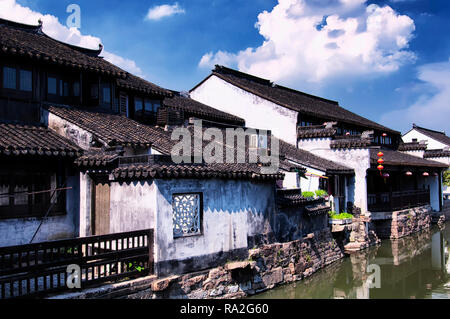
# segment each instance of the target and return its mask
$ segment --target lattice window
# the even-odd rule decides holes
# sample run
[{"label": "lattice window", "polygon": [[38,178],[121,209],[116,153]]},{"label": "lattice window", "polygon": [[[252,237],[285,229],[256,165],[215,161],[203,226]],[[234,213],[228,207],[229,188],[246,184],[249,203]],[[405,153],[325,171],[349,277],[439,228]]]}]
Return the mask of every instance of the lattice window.
[{"label": "lattice window", "polygon": [[194,235],[201,234],[201,194],[174,194],[172,198],[173,218],[173,230],[174,238]]}]

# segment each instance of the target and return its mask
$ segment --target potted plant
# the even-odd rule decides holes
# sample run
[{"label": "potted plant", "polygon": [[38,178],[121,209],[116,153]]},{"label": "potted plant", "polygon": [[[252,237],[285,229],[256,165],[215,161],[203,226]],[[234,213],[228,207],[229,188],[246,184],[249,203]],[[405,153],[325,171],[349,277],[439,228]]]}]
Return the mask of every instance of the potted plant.
[{"label": "potted plant", "polygon": [[334,211],[330,211],[329,214],[330,219],[329,222],[331,224],[343,225],[352,223],[353,215],[346,212],[342,212],[339,214],[338,214]]}]

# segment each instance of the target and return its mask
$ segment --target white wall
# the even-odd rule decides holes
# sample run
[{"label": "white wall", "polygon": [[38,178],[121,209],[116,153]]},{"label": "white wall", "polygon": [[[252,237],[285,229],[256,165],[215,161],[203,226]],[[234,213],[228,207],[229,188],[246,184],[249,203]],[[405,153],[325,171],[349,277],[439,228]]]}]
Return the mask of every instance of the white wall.
[{"label": "white wall", "polygon": [[[247,237],[272,232],[270,221],[275,212],[274,183],[257,183],[249,181],[235,180],[205,180],[173,179],[171,180],[153,180],[137,182],[120,183],[116,181],[111,182],[110,228],[111,232],[121,232],[153,228],[155,232],[155,263],[206,256],[238,249],[248,249]],[[198,192],[203,194],[202,235],[178,238],[174,239],[173,234],[172,194],[177,193],[193,193]]]},{"label": "white wall", "polygon": [[348,195],[347,200],[351,200],[352,193],[354,205],[360,208],[362,213],[364,214],[368,212],[367,205],[367,171],[370,167],[370,154],[369,149],[358,148],[346,149],[330,149],[331,138],[313,138],[309,139],[301,139],[298,143],[298,147],[307,150],[314,154],[334,162],[339,163],[355,170],[355,176],[354,183],[347,183],[348,187],[347,191]]},{"label": "white wall", "polygon": [[418,188],[421,189],[425,189],[430,188],[430,204],[433,210],[438,211],[439,211],[440,207],[439,206],[439,201],[441,200],[441,196],[439,192],[439,189],[438,176],[427,176],[429,177],[420,176],[418,179]]},{"label": "white wall", "polygon": [[417,141],[426,140],[427,142],[427,148],[428,150],[437,149],[442,149],[448,145],[445,144],[435,140],[420,132],[414,129],[411,130],[411,131],[402,136],[402,140],[406,143],[408,142],[412,142],[412,139],[417,139]]},{"label": "white wall", "polygon": [[[300,178],[300,186],[302,190],[302,192],[305,191],[313,191],[313,192],[319,189],[319,185],[320,177],[318,176],[313,175],[309,176],[304,176],[307,178]],[[326,175],[325,174],[325,172],[315,169],[308,167],[306,167],[307,171],[306,170],[306,174],[311,173],[322,176]]]},{"label": "white wall", "polygon": [[297,128],[297,117],[298,113],[294,111],[271,102],[239,88],[225,81],[214,75],[213,75],[191,92],[191,98],[217,109],[234,115],[244,119],[247,127],[269,130],[276,136],[296,146]]}]

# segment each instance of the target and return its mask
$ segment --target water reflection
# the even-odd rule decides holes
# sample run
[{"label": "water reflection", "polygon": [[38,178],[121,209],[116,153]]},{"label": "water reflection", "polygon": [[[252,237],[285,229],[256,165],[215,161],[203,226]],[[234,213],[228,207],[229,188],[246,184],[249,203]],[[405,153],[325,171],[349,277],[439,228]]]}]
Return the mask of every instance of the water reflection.
[{"label": "water reflection", "polygon": [[[450,225],[448,222],[446,228],[441,230],[433,228],[414,235],[394,241],[384,240],[381,245],[356,253],[321,270],[305,280],[278,288],[252,297],[253,298],[278,298],[301,299],[317,298],[328,299],[371,299],[386,298],[390,299],[401,298],[443,298],[450,299],[450,260],[449,255]],[[367,272],[368,266],[371,272]],[[379,268],[379,278],[377,272]]]}]

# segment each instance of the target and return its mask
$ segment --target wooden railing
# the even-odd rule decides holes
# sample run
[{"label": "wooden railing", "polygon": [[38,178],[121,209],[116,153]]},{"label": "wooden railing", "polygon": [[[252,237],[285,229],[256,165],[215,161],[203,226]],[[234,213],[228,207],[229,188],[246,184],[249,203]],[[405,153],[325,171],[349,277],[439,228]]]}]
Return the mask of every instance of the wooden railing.
[{"label": "wooden railing", "polygon": [[79,238],[7,247],[0,247],[0,299],[5,299],[21,297],[40,297],[51,293],[69,290],[67,283],[68,276],[67,269],[69,265],[75,265],[80,267],[81,274],[81,289],[97,284],[107,282],[114,282],[124,278],[133,278],[153,274],[153,252],[154,242],[153,229],[146,230]]},{"label": "wooden railing", "polygon": [[372,212],[384,212],[393,211],[411,208],[425,205],[430,204],[430,190],[416,190],[412,191],[392,192],[384,193],[368,194],[368,210]]}]

